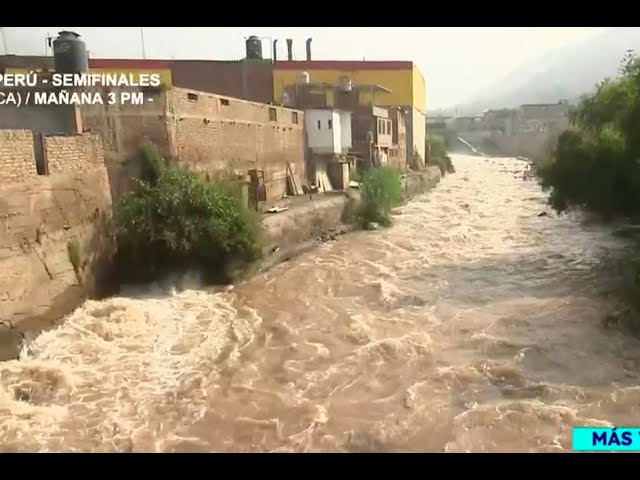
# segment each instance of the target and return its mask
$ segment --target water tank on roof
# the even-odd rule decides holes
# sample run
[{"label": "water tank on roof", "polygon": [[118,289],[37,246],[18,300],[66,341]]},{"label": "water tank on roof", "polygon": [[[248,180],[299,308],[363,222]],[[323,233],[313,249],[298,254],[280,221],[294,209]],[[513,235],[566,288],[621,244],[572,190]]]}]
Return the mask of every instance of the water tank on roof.
[{"label": "water tank on roof", "polygon": [[299,78],[299,83],[304,84],[309,84],[310,82],[310,76],[308,72],[301,72]]},{"label": "water tank on roof", "polygon": [[260,38],[256,36],[250,36],[246,41],[246,59],[263,59],[262,52],[262,42]]},{"label": "water tank on roof", "polygon": [[53,51],[55,70],[60,73],[81,73],[88,71],[88,57],[85,44],[80,38],[79,34],[69,31],[61,31],[53,42]]},{"label": "water tank on roof", "polygon": [[353,87],[352,81],[348,76],[344,76],[340,78],[340,89],[344,92],[351,92]]}]

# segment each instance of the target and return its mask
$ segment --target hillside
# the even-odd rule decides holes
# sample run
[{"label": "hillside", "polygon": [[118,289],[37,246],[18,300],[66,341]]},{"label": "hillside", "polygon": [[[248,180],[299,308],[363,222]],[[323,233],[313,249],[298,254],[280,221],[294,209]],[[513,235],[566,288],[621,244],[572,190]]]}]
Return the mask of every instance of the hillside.
[{"label": "hillside", "polygon": [[511,107],[526,103],[553,103],[562,98],[573,100],[593,89],[595,85],[605,77],[617,75],[618,68],[626,50],[633,49],[640,52],[640,29],[633,27],[614,27],[609,30],[576,46],[557,50],[546,56],[523,66],[472,97],[469,102],[458,108],[460,113],[474,113],[489,108]]}]

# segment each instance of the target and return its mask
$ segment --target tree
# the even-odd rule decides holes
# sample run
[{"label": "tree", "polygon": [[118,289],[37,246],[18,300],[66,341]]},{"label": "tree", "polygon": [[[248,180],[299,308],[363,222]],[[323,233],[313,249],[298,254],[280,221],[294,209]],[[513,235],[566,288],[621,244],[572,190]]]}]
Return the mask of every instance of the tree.
[{"label": "tree", "polygon": [[640,214],[640,132],[637,127],[640,123],[640,60],[631,52],[627,52],[620,69],[620,78],[606,79],[598,85],[595,94],[583,98],[571,114],[572,128],[561,135],[552,157],[538,163],[534,168],[544,190],[551,190],[550,203],[559,212],[579,208],[602,214],[607,218]]}]

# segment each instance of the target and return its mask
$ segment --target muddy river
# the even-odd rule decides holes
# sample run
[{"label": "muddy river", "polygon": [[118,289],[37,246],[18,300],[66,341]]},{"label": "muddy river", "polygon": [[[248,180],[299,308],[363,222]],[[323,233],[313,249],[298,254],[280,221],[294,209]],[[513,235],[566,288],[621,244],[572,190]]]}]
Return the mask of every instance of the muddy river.
[{"label": "muddy river", "polygon": [[587,223],[575,216],[556,216],[545,204],[546,197],[534,181],[523,181],[524,162],[510,159],[489,159],[455,156],[456,174],[447,176],[435,190],[399,209],[391,229],[347,235],[221,293],[203,290],[165,291],[159,288],[104,301],[88,301],[61,325],[27,344],[19,360],[0,363],[0,451],[260,451],[316,451],[557,452],[570,450],[572,425],[640,425],[640,342],[616,329],[604,328],[601,320],[616,307],[610,291],[617,279],[624,242],[612,236],[610,228]]}]

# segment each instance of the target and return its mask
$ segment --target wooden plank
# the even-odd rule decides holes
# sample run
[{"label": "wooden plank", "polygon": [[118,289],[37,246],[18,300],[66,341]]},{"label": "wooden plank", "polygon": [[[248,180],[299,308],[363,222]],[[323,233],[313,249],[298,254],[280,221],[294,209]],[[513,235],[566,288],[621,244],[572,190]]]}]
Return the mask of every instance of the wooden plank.
[{"label": "wooden plank", "polygon": [[297,175],[293,175],[293,180],[299,195],[303,193],[303,189],[302,182],[299,176],[300,175],[295,174]]}]

